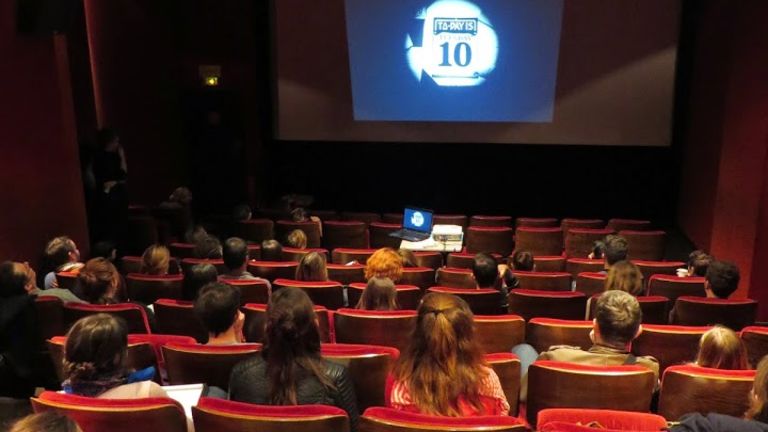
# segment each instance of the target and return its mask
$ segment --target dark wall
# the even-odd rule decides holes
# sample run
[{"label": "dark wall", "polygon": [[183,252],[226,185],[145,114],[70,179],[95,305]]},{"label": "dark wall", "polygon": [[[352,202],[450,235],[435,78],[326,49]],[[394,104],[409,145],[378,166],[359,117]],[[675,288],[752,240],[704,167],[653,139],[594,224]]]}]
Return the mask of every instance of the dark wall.
[{"label": "dark wall", "polygon": [[47,240],[56,235],[69,234],[86,253],[88,241],[83,193],[80,176],[65,37],[19,35],[16,30],[14,1],[0,2],[0,52],[4,54],[0,71],[0,119],[2,167],[0,171],[0,186],[3,192],[3,201],[0,207],[0,260],[9,259],[35,261],[40,255]]}]

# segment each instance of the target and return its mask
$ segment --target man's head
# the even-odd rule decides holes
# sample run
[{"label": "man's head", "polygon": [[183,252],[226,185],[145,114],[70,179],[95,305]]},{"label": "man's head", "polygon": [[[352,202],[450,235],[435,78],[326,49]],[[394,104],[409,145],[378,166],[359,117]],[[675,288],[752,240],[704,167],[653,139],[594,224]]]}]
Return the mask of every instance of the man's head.
[{"label": "man's head", "polygon": [[252,211],[249,205],[245,204],[240,204],[235,206],[233,210],[233,219],[237,222],[247,221],[251,219],[252,215]]},{"label": "man's head", "polygon": [[713,257],[703,251],[699,250],[695,250],[689,254],[688,261],[688,272],[689,276],[705,277],[709,266],[713,261]]},{"label": "man's head", "polygon": [[485,253],[479,253],[474,257],[472,269],[473,274],[479,288],[494,288],[496,287],[499,276],[497,263],[494,257]]},{"label": "man's head", "polygon": [[233,237],[226,240],[223,246],[223,258],[225,266],[230,270],[244,269],[246,265],[248,254],[247,243],[243,240],[237,237]]},{"label": "man's head", "polygon": [[623,291],[611,290],[603,293],[597,300],[594,323],[595,342],[604,344],[619,348],[624,348],[635,338],[640,334],[642,315],[639,303],[635,297]]},{"label": "man's head", "polygon": [[508,263],[511,268],[516,271],[534,271],[535,265],[535,260],[533,254],[527,251],[515,251]]},{"label": "man's head", "polygon": [[737,288],[740,280],[740,273],[738,268],[734,263],[723,261],[713,261],[708,268],[705,277],[705,289],[709,297],[715,297],[723,299],[727,299]]},{"label": "man's head", "polygon": [[241,298],[240,288],[222,283],[215,282],[206,285],[201,289],[198,297],[194,304],[194,312],[202,324],[209,334],[215,337],[228,331],[235,323],[238,317]]},{"label": "man's head", "polygon": [[206,259],[219,259],[223,258],[223,252],[221,243],[216,237],[208,235],[199,239],[195,244],[194,252],[195,258]]},{"label": "man's head", "polygon": [[282,261],[282,245],[278,241],[274,240],[264,240],[261,245],[261,261]]},{"label": "man's head", "polygon": [[0,298],[7,298],[28,293],[36,288],[35,283],[35,271],[31,269],[27,263],[23,263],[8,261],[0,263]]},{"label": "man's head", "polygon": [[608,235],[604,241],[604,248],[603,255],[605,260],[606,268],[608,268],[616,263],[627,259],[628,251],[628,242],[624,237],[617,235]]},{"label": "man's head", "polygon": [[45,254],[53,265],[56,268],[69,262],[78,262],[80,259],[80,253],[76,245],[73,240],[66,236],[60,236],[49,241],[45,249]]}]

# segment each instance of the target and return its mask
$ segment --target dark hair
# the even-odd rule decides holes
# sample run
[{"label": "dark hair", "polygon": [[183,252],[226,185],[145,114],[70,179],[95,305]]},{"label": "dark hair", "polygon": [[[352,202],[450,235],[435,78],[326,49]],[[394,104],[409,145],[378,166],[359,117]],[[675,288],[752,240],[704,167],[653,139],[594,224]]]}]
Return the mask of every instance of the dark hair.
[{"label": "dark hair", "polygon": [[201,259],[221,259],[223,255],[222,247],[220,241],[214,236],[208,235],[199,239],[198,239],[195,245],[194,252],[195,257]]},{"label": "dark hair", "polygon": [[477,253],[474,258],[472,267],[472,271],[478,286],[482,288],[495,287],[497,285],[499,278],[498,266],[495,258],[489,254],[483,253]]},{"label": "dark hair", "polygon": [[634,339],[637,334],[642,318],[642,313],[639,303],[636,298],[627,292],[615,290],[611,290],[605,292],[598,298],[595,311],[595,317],[600,333],[602,340],[614,346],[624,346]]},{"label": "dark hair", "polygon": [[605,248],[605,244],[602,240],[598,240],[594,242],[593,241],[592,250],[592,259],[603,259]]},{"label": "dark hair", "polygon": [[105,150],[107,145],[119,137],[118,133],[114,129],[106,128],[102,128],[97,133],[97,143],[98,149],[102,151]]},{"label": "dark hair", "polygon": [[229,285],[215,282],[205,285],[200,291],[198,297],[194,304],[194,310],[195,314],[206,330],[216,336],[227,331],[235,322],[240,305],[241,299],[241,293],[239,287]]},{"label": "dark hair", "polygon": [[267,403],[278,405],[297,405],[297,373],[302,370],[316,377],[326,388],[333,388],[333,384],[327,376],[320,352],[320,335],[312,302],[303,290],[287,286],[275,292],[271,297],[267,307],[267,318],[262,355],[266,362],[266,372],[269,388]]},{"label": "dark hair", "polygon": [[517,271],[533,271],[535,262],[533,254],[527,251],[516,251],[509,259],[508,266]]},{"label": "dark hair", "polygon": [[249,205],[245,204],[240,204],[235,206],[233,210],[233,220],[237,222],[246,221],[250,219],[252,214],[252,211]]},{"label": "dark hair", "polygon": [[261,245],[261,260],[266,261],[282,261],[282,245],[278,241],[274,240],[264,240]]},{"label": "dark hair", "polygon": [[26,288],[28,276],[22,272],[18,272],[15,266],[15,263],[11,261],[5,261],[0,264],[0,298],[7,298],[25,294],[27,293]]},{"label": "dark hair", "polygon": [[628,253],[628,242],[624,237],[617,235],[607,235],[604,241],[604,257],[608,265],[612,265],[620,261],[626,260]]},{"label": "dark hair", "polygon": [[114,304],[120,302],[118,293],[120,282],[120,277],[114,265],[108,260],[104,258],[94,258],[86,262],[85,266],[81,269],[78,275],[78,281],[82,290],[82,298],[92,304]]},{"label": "dark hair", "polygon": [[296,207],[290,212],[291,214],[292,220],[295,222],[305,222],[309,220],[309,218],[305,209],[301,207]]},{"label": "dark hair", "polygon": [[238,269],[246,263],[248,255],[247,243],[242,239],[235,237],[231,237],[225,241],[223,248],[223,258],[225,266],[230,270]]},{"label": "dark hair", "polygon": [[76,432],[81,431],[76,423],[61,413],[54,411],[45,412],[29,415],[15,422],[8,432]]},{"label": "dark hair", "polygon": [[740,279],[740,273],[738,267],[733,263],[725,261],[713,261],[708,267],[705,278],[709,285],[710,290],[719,298],[724,299],[728,298],[737,289]]},{"label": "dark hair", "polygon": [[124,362],[127,348],[127,328],[125,323],[122,319],[109,314],[100,313],[88,316],[77,321],[68,332],[64,352],[64,368],[67,379],[73,383],[80,381],[98,381],[105,377],[120,375],[125,372]]},{"label": "dark hair", "polygon": [[327,281],[328,279],[327,263],[324,255],[317,252],[309,252],[302,257],[297,267],[295,275],[295,280],[306,281]]},{"label": "dark hair", "polygon": [[60,266],[69,262],[69,253],[76,251],[76,246],[72,239],[66,236],[60,236],[54,238],[47,243],[45,250],[45,255],[54,269],[58,268]]},{"label": "dark hair", "polygon": [[405,268],[409,268],[418,267],[417,259],[414,253],[410,250],[401,248],[397,250],[398,255],[402,258],[402,266]]},{"label": "dark hair", "polygon": [[191,267],[185,272],[184,281],[184,297],[189,300],[193,300],[197,298],[200,290],[203,286],[212,282],[216,282],[218,275],[216,267],[209,263],[200,263]]},{"label": "dark hair", "polygon": [[206,230],[202,225],[194,225],[188,229],[185,233],[185,239],[187,243],[198,244],[202,240],[209,235]]},{"label": "dark hair", "polygon": [[110,241],[105,240],[99,241],[94,244],[91,249],[91,258],[102,257],[110,260],[113,258],[112,254],[116,249],[116,244]]},{"label": "dark hair", "polygon": [[702,277],[706,276],[707,271],[709,267],[713,260],[712,256],[700,250],[695,250],[689,254],[687,264],[690,269],[693,269],[693,273],[689,276],[697,276]]},{"label": "dark hair", "polygon": [[369,310],[378,310],[389,311],[398,309],[396,298],[397,293],[395,285],[389,278],[372,277],[368,282],[366,287],[361,296],[356,306],[356,309]]}]

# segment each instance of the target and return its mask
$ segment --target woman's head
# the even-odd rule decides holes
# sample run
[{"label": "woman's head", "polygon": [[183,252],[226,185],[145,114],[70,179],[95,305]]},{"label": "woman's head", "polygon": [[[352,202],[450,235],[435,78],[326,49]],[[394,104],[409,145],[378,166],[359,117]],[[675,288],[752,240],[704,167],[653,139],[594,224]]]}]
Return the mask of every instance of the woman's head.
[{"label": "woman's head", "polygon": [[297,288],[288,287],[277,290],[271,297],[267,307],[267,320],[265,328],[264,346],[262,354],[267,363],[267,377],[270,383],[269,394],[269,403],[281,405],[297,404],[295,370],[301,368],[313,374],[325,385],[330,386],[330,382],[326,376],[320,355],[320,336],[313,304],[305,292]]},{"label": "woman's head", "polygon": [[699,345],[699,350],[696,362],[698,366],[721,369],[738,370],[749,369],[748,359],[746,349],[743,343],[737,334],[733,331],[725,327],[720,326],[716,326],[702,335]]},{"label": "woman's head", "polygon": [[398,306],[396,299],[397,294],[395,285],[390,279],[374,277],[368,280],[367,285],[360,298],[356,306],[357,309],[370,310],[382,310],[384,311],[397,310]]},{"label": "woman's head", "polygon": [[94,258],[86,262],[85,266],[81,269],[78,275],[78,279],[82,290],[83,299],[93,304],[110,304],[119,303],[119,295],[120,277],[114,265],[108,260],[104,258]]},{"label": "woman's head", "polygon": [[768,355],[761,359],[758,365],[752,389],[749,400],[750,407],[745,414],[746,418],[766,423],[768,423]]},{"label": "woman's head", "polygon": [[287,246],[300,249],[306,249],[308,240],[306,235],[303,230],[296,229],[291,232],[287,237]]},{"label": "woman's head", "polygon": [[367,260],[365,274],[367,280],[373,277],[385,277],[390,279],[395,283],[399,281],[402,275],[403,269],[402,259],[395,250],[388,248],[382,248],[373,253]]},{"label": "woman's head", "polygon": [[414,403],[421,412],[436,415],[457,416],[461,414],[458,405],[460,396],[482,412],[479,391],[480,382],[485,376],[483,354],[474,336],[474,326],[473,315],[466,302],[456,296],[438,293],[429,293],[423,299],[418,311],[417,323],[411,337],[409,346],[403,353],[395,366],[394,373],[397,379],[407,383]]},{"label": "woman's head", "polygon": [[123,320],[108,314],[95,314],[78,320],[68,332],[64,352],[64,364],[65,374],[70,381],[93,381],[122,373],[127,346],[127,329]]},{"label": "woman's head", "polygon": [[311,252],[304,255],[300,261],[297,268],[295,279],[302,281],[327,281],[328,279],[326,260],[324,255],[317,252]]},{"label": "woman's head", "polygon": [[81,430],[75,422],[62,414],[54,411],[49,411],[27,416],[19,420],[10,428],[9,432],[81,432]]},{"label": "woman's head", "polygon": [[162,245],[155,244],[148,247],[142,255],[141,266],[140,272],[144,274],[155,275],[165,275],[169,273],[170,255],[168,248]]},{"label": "woman's head", "polygon": [[611,266],[605,281],[605,291],[617,290],[626,292],[635,296],[642,295],[643,289],[643,275],[636,265],[628,261],[619,261]]},{"label": "woman's head", "polygon": [[403,268],[409,268],[418,267],[418,263],[415,254],[411,251],[403,248],[397,250],[398,255],[401,257],[402,263]]},{"label": "woman's head", "polygon": [[533,271],[535,266],[534,261],[534,255],[527,251],[516,251],[509,259],[508,266],[517,271]]}]

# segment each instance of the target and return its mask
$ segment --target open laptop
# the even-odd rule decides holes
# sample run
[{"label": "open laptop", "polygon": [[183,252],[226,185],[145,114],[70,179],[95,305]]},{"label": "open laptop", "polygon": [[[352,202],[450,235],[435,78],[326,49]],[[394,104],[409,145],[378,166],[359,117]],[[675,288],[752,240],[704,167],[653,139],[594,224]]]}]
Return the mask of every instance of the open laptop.
[{"label": "open laptop", "polygon": [[429,210],[412,207],[406,207],[404,211],[403,225],[403,229],[390,234],[390,236],[413,242],[423,241],[429,238],[431,234],[432,227],[433,211]]}]

